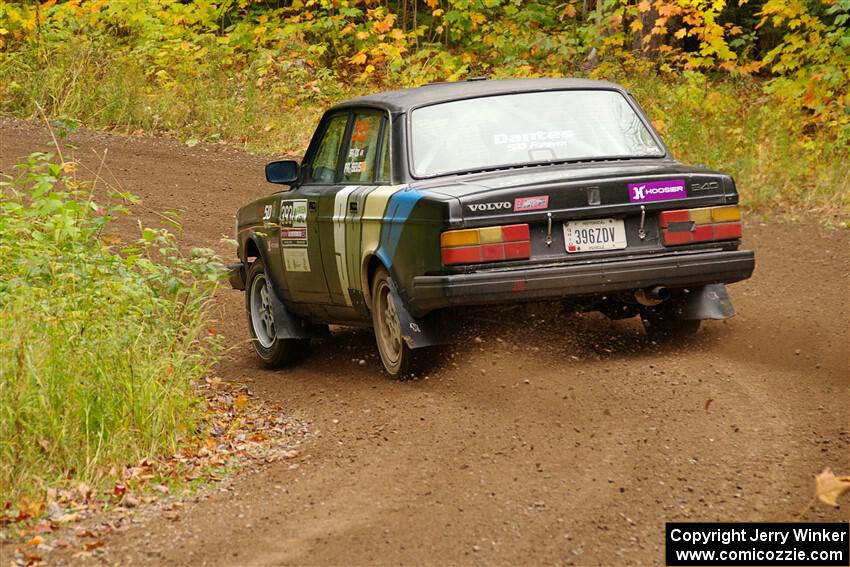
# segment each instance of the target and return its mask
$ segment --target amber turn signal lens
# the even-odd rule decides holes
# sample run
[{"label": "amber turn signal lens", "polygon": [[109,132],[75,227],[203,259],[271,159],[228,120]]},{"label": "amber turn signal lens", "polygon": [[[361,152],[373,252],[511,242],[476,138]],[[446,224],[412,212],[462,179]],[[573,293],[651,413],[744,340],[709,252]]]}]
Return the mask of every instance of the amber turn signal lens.
[{"label": "amber turn signal lens", "polygon": [[661,229],[663,245],[672,246],[694,243],[737,239],[742,237],[741,215],[740,208],[736,205],[666,211],[662,211],[659,215],[659,225]]},{"label": "amber turn signal lens", "polygon": [[453,247],[475,245],[479,244],[479,229],[470,229],[468,230],[459,230],[443,232],[441,235],[441,247]]},{"label": "amber turn signal lens", "polygon": [[715,207],[711,208],[711,213],[712,221],[716,223],[739,221],[741,220],[741,212],[739,206],[725,206],[721,207]]}]

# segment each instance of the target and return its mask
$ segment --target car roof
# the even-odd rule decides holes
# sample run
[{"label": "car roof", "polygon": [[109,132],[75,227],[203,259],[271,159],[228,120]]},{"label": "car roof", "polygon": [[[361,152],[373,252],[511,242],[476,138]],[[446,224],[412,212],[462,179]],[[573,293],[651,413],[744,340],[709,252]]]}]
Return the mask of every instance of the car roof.
[{"label": "car roof", "polygon": [[624,89],[618,85],[606,81],[572,78],[537,78],[529,79],[478,80],[438,83],[432,83],[421,87],[381,92],[349,100],[335,106],[330,110],[361,106],[379,107],[395,113],[405,112],[411,108],[448,101],[486,96],[524,92],[582,89],[614,89],[622,92]]}]

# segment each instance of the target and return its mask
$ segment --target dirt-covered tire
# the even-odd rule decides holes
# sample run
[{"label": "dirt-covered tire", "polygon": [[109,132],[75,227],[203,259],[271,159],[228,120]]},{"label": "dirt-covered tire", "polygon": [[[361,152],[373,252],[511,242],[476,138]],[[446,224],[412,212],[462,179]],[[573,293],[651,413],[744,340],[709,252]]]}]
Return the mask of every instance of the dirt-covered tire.
[{"label": "dirt-covered tire", "polygon": [[402,337],[402,331],[398,314],[396,310],[392,288],[389,284],[389,275],[385,267],[379,267],[373,278],[371,294],[372,302],[371,308],[374,332],[380,356],[385,369],[391,376],[401,378],[408,376],[416,367],[415,361],[416,353],[408,347]]},{"label": "dirt-covered tire", "polygon": [[672,339],[689,337],[695,334],[699,329],[701,324],[701,320],[680,319],[675,312],[668,304],[662,304],[657,307],[650,309],[644,310],[640,315],[644,328],[648,336],[653,339],[667,341]]},{"label": "dirt-covered tire", "polygon": [[271,298],[268,293],[266,273],[262,259],[257,259],[248,270],[245,296],[248,325],[254,350],[264,365],[271,368],[276,368],[303,358],[309,348],[309,339],[281,339],[276,336],[272,308]]}]

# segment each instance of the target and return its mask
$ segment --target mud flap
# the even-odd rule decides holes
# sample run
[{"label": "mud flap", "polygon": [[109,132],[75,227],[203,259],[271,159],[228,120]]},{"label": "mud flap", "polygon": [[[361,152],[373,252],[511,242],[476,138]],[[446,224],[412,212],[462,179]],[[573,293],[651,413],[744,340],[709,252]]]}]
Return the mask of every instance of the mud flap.
[{"label": "mud flap", "polygon": [[448,338],[441,312],[433,312],[421,318],[412,317],[401,299],[393,279],[389,277],[387,281],[392,293],[401,329],[402,337],[409,349],[414,349],[445,344],[448,342]]},{"label": "mud flap", "polygon": [[276,338],[283,339],[296,339],[321,338],[329,336],[329,331],[327,325],[317,325],[308,323],[288,311],[272,286],[269,279],[267,277],[266,285],[272,305],[272,311]]},{"label": "mud flap", "polygon": [[736,314],[725,284],[710,284],[700,288],[692,290],[681,306],[680,318],[688,320],[703,320],[707,319],[720,320],[730,318]]},{"label": "mud flap", "polygon": [[241,262],[227,265],[227,271],[228,279],[232,289],[243,291],[245,290],[245,265]]}]

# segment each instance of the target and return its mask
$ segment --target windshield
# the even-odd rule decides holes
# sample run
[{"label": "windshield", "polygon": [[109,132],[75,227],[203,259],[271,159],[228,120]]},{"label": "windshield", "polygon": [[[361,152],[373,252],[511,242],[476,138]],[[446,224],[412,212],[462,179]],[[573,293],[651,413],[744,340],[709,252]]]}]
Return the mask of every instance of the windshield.
[{"label": "windshield", "polygon": [[469,99],[432,105],[414,110],[411,116],[412,158],[414,176],[428,177],[446,173],[570,160],[660,156],[664,153],[623,95],[618,92],[601,90],[571,90],[512,94]]}]

